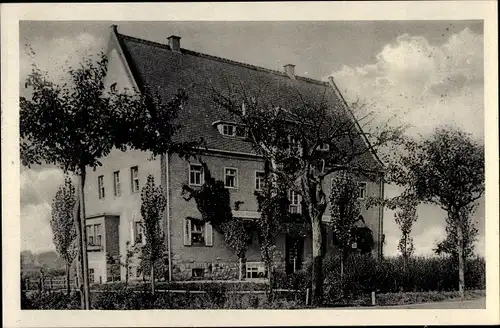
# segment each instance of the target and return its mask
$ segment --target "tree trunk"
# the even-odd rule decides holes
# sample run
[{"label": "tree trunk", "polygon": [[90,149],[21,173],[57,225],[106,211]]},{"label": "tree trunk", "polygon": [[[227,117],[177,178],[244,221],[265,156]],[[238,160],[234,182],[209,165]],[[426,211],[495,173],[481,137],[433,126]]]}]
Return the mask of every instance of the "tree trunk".
[{"label": "tree trunk", "polygon": [[76,205],[74,209],[73,215],[77,237],[78,244],[77,265],[78,287],[80,292],[81,304],[81,308],[85,310],[85,303],[86,305],[83,287],[83,277],[84,273],[83,266],[83,247],[84,241],[83,243],[82,228],[82,221],[80,218],[80,209],[81,205],[80,198],[80,187],[78,187],[77,200]]},{"label": "tree trunk", "polygon": [[155,262],[151,261],[151,272],[150,276],[151,284],[151,292],[154,296],[155,292],[155,276],[154,267],[154,263]]},{"label": "tree trunk", "polygon": [[463,301],[464,297],[465,282],[464,275],[464,267],[465,267],[463,243],[463,231],[460,217],[458,217],[458,221],[456,222],[457,226],[457,238],[458,246],[457,244],[458,256],[458,260],[459,282],[459,291],[460,297]]},{"label": "tree trunk", "polygon": [[66,262],[66,287],[67,295],[70,295],[71,291],[70,280],[70,266],[69,262]]},{"label": "tree trunk", "polygon": [[90,295],[89,274],[88,265],[87,242],[85,217],[85,201],[84,190],[86,174],[86,169],[84,164],[80,168],[80,186],[79,190],[80,196],[80,210],[81,232],[82,260],[83,274],[82,278],[83,286],[83,292],[85,303],[84,309],[89,310],[90,308]]},{"label": "tree trunk", "polygon": [[322,212],[321,215],[311,216],[312,224],[312,254],[313,258],[312,283],[312,304],[316,306],[322,305],[323,301],[323,273],[322,266],[323,262],[322,251],[322,233],[321,224]]}]

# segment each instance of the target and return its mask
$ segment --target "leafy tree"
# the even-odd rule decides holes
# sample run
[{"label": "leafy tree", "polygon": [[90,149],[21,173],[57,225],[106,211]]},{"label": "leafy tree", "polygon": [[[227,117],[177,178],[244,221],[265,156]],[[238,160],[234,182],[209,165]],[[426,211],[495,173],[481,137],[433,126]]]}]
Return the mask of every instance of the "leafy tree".
[{"label": "leafy tree", "polygon": [[142,189],[141,194],[141,211],[142,221],[146,242],[141,248],[141,270],[144,274],[148,268],[150,271],[151,293],[155,294],[155,269],[158,265],[158,261],[162,259],[166,248],[163,228],[161,225],[163,212],[166,205],[166,200],[161,186],[155,187],[154,178],[152,175],[148,175],[146,183]]},{"label": "leafy tree", "polygon": [[358,201],[359,188],[358,184],[352,175],[346,171],[342,171],[335,175],[332,180],[332,185],[330,197],[330,210],[332,221],[331,225],[335,238],[336,244],[340,251],[341,281],[343,281],[344,271],[344,263],[348,256],[352,248],[352,244],[356,242],[355,228],[356,223],[360,220],[361,209],[359,199]]},{"label": "leafy tree", "polygon": [[[312,236],[313,278],[312,299],[315,306],[323,303],[323,248],[322,217],[326,209],[328,199],[323,189],[325,179],[333,173],[348,170],[377,174],[360,159],[365,158],[376,148],[399,138],[401,130],[383,127],[368,134],[362,131],[351,110],[344,102],[339,100],[337,88],[318,94],[318,89],[313,89],[303,92],[294,87],[294,81],[287,83],[269,82],[273,85],[265,85],[263,81],[257,87],[242,80],[239,84],[227,82],[228,90],[221,90],[217,87],[212,87],[214,106],[218,110],[224,109],[233,120],[245,127],[248,139],[254,147],[256,153],[270,163],[271,173],[280,176],[285,182],[287,188],[299,194],[302,199],[303,215],[311,222]],[[272,98],[262,90],[274,89]]]},{"label": "leafy tree", "polygon": [[[434,250],[437,255],[446,254],[451,255],[454,260],[458,263],[458,247],[457,249],[458,239],[456,225],[454,225],[447,216],[446,221],[446,237],[443,241],[439,242],[437,246]],[[474,255],[474,243],[477,239],[478,230],[471,221],[470,213],[463,213],[468,216],[463,217],[463,249],[464,259],[466,260]]]},{"label": "leafy tree", "polygon": [[430,137],[419,141],[409,140],[405,143],[405,151],[398,156],[396,163],[391,169],[391,179],[400,185],[407,187],[405,194],[420,201],[437,205],[447,212],[447,220],[453,236],[456,230],[456,239],[450,237],[449,241],[456,244],[458,267],[458,285],[461,296],[464,295],[464,265],[465,253],[464,232],[467,228],[467,223],[470,217],[474,213],[478,199],[483,195],[485,182],[484,173],[484,146],[474,139],[468,134],[456,128],[450,127],[438,127]]},{"label": "leafy tree", "polygon": [[113,148],[124,150],[130,148],[152,152],[154,157],[169,152],[181,155],[195,143],[172,143],[172,137],[180,126],[174,123],[178,112],[187,100],[187,94],[181,90],[165,103],[156,91],[142,85],[141,90],[129,90],[119,91],[114,88],[107,90],[104,81],[107,71],[107,57],[101,53],[96,59],[84,58],[78,68],[67,68],[69,82],[58,85],[49,79],[48,72],[43,72],[33,64],[32,71],[26,79],[25,87],[30,96],[20,98],[20,147],[22,164],[28,166],[44,163],[56,165],[65,172],[73,172],[79,175],[79,220],[75,221],[77,235],[80,247],[80,255],[83,279],[83,308],[90,309],[88,275],[88,264],[86,246],[84,191],[87,167],[94,169],[101,164],[100,159],[108,155]]},{"label": "leafy tree", "polygon": [[411,231],[413,224],[418,218],[416,210],[417,205],[416,201],[407,201],[400,204],[397,210],[394,215],[396,223],[397,223],[400,229],[402,234],[398,246],[398,248],[402,255],[404,260],[405,268],[407,267],[409,259],[412,255],[414,251],[413,240],[411,236]]},{"label": "leafy tree", "polygon": [[125,268],[125,285],[128,285],[129,279],[131,274],[132,260],[135,254],[135,249],[130,245],[130,241],[126,241],[126,252],[122,261],[120,261],[120,265]]},{"label": "leafy tree", "polygon": [[53,239],[54,244],[59,255],[66,263],[66,284],[67,294],[70,295],[70,266],[77,254],[77,248],[76,231],[73,216],[73,210],[76,204],[75,189],[70,177],[66,177],[63,185],[60,186],[52,202],[52,217],[50,223],[52,231]]},{"label": "leafy tree", "polygon": [[205,180],[202,186],[198,189],[194,189],[185,184],[183,187],[183,194],[186,201],[194,200],[201,215],[201,220],[210,223],[216,231],[220,232],[224,237],[225,242],[234,249],[239,259],[243,259],[247,250],[250,239],[249,233],[244,224],[242,219],[233,217],[231,207],[231,203],[229,190],[225,186],[223,181],[214,179],[206,163],[199,159],[203,169]]}]

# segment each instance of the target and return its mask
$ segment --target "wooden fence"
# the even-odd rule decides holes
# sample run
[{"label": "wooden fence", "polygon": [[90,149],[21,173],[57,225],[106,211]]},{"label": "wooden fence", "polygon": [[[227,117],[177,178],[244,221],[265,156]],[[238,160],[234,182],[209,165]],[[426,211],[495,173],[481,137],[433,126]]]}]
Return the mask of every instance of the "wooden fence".
[{"label": "wooden fence", "polygon": [[[56,277],[32,278],[28,278],[24,280],[24,290],[29,291],[49,291],[66,290],[66,276],[54,276]],[[74,290],[78,288],[76,279],[70,279],[70,288]]]}]

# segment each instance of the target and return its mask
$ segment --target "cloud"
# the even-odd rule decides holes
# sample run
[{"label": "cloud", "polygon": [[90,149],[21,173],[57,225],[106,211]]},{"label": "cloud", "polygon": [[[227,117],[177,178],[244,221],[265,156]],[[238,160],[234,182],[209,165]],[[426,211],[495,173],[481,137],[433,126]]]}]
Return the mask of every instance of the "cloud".
[{"label": "cloud", "polygon": [[51,216],[51,202],[56,193],[58,188],[64,182],[64,175],[62,171],[58,169],[51,168],[38,171],[32,170],[25,170],[20,174],[21,198],[21,231],[22,241],[21,246],[23,250],[41,251],[46,250],[53,249],[51,229],[49,224]]},{"label": "cloud", "polygon": [[56,249],[52,241],[52,234],[50,226],[50,206],[46,203],[41,203],[36,205],[32,204],[22,206],[21,211],[21,250],[30,250],[36,252],[36,253]]},{"label": "cloud", "polygon": [[[78,65],[83,57],[93,56],[103,50],[105,45],[105,39],[84,32],[74,36],[65,36],[48,39],[41,37],[32,38],[28,41],[22,42],[24,49],[20,49],[20,82],[23,84],[26,78],[31,71],[31,66],[34,62],[41,70],[48,72],[53,81],[59,81],[65,78],[68,67],[73,66],[74,67]],[[31,51],[26,46],[27,43],[35,53],[31,55]]]},{"label": "cloud", "polygon": [[[372,63],[362,66],[344,66],[331,74],[345,97],[350,101],[360,100],[368,105],[366,110],[375,111],[374,124],[386,121],[392,117],[397,116],[396,124],[409,124],[413,127],[407,131],[412,135],[431,133],[437,125],[444,124],[456,125],[471,133],[477,138],[483,139],[484,87],[483,58],[483,36],[466,28],[460,32],[452,35],[440,44],[432,44],[424,37],[405,34],[399,36],[392,42],[382,47]],[[432,255],[436,243],[445,237],[445,213],[436,206],[423,205],[418,208],[418,221],[414,224],[413,231],[415,253],[421,255]],[[398,255],[397,247],[400,235],[399,228],[394,221],[392,211],[386,210],[384,214],[384,231],[386,235],[385,255]],[[386,197],[398,196],[402,189],[392,186],[386,186]],[[484,215],[479,210],[474,217],[474,221],[484,221]],[[367,113],[361,111],[358,115],[362,117]],[[484,198],[480,202],[484,208]]]},{"label": "cloud", "polygon": [[405,34],[397,37],[393,43],[385,45],[375,57],[375,62],[364,66],[355,67],[345,66],[332,73],[341,91],[351,101],[358,99],[365,101],[378,115],[383,121],[396,114],[401,121],[414,126],[409,132],[413,134],[432,132],[436,125],[445,123],[458,125],[479,138],[483,136],[484,87],[483,60],[483,36],[466,28],[459,33],[451,35],[447,41],[440,45],[432,45],[423,37]]}]

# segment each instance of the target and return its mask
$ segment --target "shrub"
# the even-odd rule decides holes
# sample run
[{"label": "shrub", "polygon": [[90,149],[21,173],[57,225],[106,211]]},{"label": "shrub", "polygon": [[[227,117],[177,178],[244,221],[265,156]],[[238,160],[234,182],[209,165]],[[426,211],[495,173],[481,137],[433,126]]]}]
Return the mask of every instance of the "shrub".
[{"label": "shrub", "polygon": [[21,309],[37,309],[42,310],[47,309],[51,310],[66,309],[79,309],[81,304],[80,303],[80,297],[79,292],[75,292],[68,295],[62,292],[42,292],[38,291],[28,295],[24,293],[21,294]]}]

